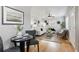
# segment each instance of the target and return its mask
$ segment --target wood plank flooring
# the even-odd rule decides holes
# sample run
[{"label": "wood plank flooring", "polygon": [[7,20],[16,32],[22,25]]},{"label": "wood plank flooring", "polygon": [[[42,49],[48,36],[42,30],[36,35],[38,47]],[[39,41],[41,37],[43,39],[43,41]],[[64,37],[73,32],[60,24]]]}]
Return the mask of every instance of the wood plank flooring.
[{"label": "wood plank flooring", "polygon": [[[35,39],[39,40],[39,48],[40,52],[74,52],[75,50],[72,45],[68,40],[61,39],[56,37],[57,38],[53,38],[56,36],[54,36],[51,38],[49,38],[47,39],[46,35],[43,35],[38,37]],[[28,52],[37,52],[37,46],[30,46],[30,51]],[[51,40],[50,41],[50,39],[51,39]]]}]

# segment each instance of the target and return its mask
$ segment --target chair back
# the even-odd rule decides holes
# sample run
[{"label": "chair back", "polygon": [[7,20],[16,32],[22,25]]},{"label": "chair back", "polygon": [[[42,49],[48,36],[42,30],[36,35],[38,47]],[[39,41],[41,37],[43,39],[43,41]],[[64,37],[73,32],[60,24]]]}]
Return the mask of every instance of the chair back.
[{"label": "chair back", "polygon": [[27,32],[28,34],[33,36],[34,39],[36,35],[36,31],[34,30],[26,30],[26,34]]},{"label": "chair back", "polygon": [[69,38],[69,31],[67,30],[65,30],[65,35],[68,40]]},{"label": "chair back", "polygon": [[1,36],[0,39],[0,52],[3,52],[3,42]]}]

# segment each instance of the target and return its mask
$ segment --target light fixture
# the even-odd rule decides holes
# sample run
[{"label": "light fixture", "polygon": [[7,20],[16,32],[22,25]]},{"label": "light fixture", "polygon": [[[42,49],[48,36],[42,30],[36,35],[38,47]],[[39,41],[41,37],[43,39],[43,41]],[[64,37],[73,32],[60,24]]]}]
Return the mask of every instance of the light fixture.
[{"label": "light fixture", "polygon": [[51,15],[53,14],[49,13],[48,17],[53,17],[55,17]]},{"label": "light fixture", "polygon": [[48,16],[49,17],[51,17],[50,12]]}]

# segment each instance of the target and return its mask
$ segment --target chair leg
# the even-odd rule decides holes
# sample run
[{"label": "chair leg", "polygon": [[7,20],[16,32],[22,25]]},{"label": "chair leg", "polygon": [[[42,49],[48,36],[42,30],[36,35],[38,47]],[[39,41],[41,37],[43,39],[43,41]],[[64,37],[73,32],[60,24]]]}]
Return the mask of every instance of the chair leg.
[{"label": "chair leg", "polygon": [[28,40],[27,43],[27,52],[29,52],[30,44],[30,40]]},{"label": "chair leg", "polygon": [[39,42],[37,45],[38,51],[39,53]]},{"label": "chair leg", "polygon": [[36,47],[36,45],[33,46]]}]

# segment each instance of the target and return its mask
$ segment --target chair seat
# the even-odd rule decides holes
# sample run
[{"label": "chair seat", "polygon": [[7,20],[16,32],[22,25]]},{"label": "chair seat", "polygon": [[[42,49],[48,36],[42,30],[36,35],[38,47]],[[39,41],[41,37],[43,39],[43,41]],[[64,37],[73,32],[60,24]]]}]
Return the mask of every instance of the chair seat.
[{"label": "chair seat", "polygon": [[18,47],[13,47],[11,48],[10,48],[4,51],[5,52],[20,52],[20,48]]},{"label": "chair seat", "polygon": [[30,41],[30,45],[40,44],[39,43],[39,41],[35,39],[31,39]]}]

